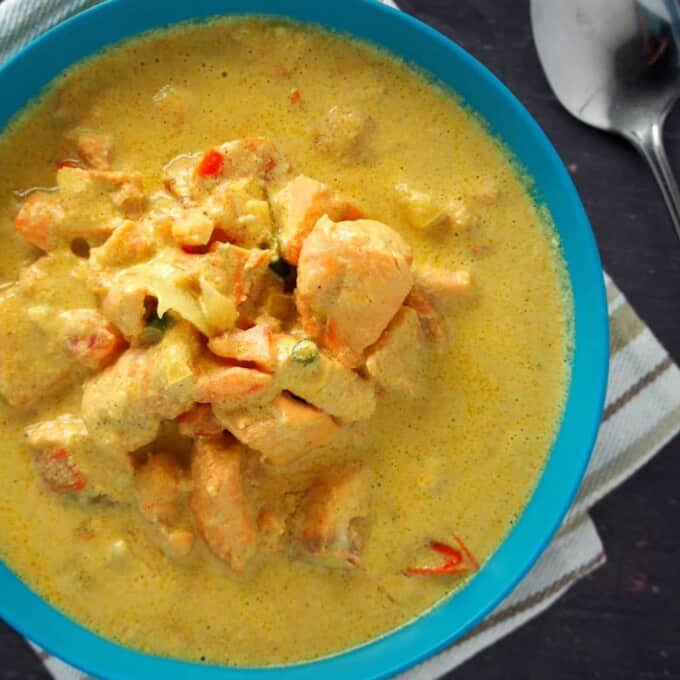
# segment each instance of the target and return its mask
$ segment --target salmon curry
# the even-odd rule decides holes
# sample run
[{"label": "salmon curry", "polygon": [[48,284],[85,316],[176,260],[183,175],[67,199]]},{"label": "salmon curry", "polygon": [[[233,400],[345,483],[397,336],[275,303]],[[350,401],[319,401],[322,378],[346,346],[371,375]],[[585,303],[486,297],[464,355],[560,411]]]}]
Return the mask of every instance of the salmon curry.
[{"label": "salmon curry", "polygon": [[121,44],[66,72],[4,131],[0,144],[0,554],[7,565],[54,606],[96,632],[127,646],[160,655],[239,666],[299,662],[349,649],[410,621],[462,586],[497,548],[524,507],[539,477],[560,420],[569,367],[571,301],[555,231],[508,153],[454,97],[408,66],[372,47],[310,26],[242,17],[164,30]]}]

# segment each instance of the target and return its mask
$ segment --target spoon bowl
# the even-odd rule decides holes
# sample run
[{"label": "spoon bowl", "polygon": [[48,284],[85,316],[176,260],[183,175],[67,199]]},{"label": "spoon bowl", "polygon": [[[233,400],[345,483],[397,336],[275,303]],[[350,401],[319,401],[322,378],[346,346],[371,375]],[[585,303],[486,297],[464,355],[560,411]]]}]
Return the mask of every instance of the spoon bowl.
[{"label": "spoon bowl", "polygon": [[674,0],[532,0],[531,14],[534,37],[540,59],[550,85],[560,102],[574,117],[591,126],[621,135],[633,144],[648,162],[660,187],[670,213],[676,233],[680,239],[680,192],[663,146],[663,127],[667,114],[680,96],[680,11]]}]

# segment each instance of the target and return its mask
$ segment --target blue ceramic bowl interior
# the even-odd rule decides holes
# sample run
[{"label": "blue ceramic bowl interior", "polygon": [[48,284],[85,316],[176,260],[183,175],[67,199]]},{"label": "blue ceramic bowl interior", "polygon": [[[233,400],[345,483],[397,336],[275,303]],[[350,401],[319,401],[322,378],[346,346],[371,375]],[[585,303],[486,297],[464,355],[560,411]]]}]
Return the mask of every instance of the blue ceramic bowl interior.
[{"label": "blue ceramic bowl interior", "polygon": [[415,621],[374,642],[323,660],[274,669],[228,669],[155,657],[123,648],[90,632],[50,606],[20,581],[5,564],[0,564],[0,613],[11,625],[54,654],[98,677],[123,678],[187,678],[239,680],[276,676],[284,680],[311,678],[384,677],[397,673],[435,653],[469,630],[496,606],[524,576],[547,545],[570,506],[588,463],[600,420],[608,370],[608,320],[601,264],[588,220],[566,169],[542,130],[509,90],[477,61],[450,40],[415,19],[370,0],[327,1],[309,0],[224,0],[110,0],[61,25],[27,47],[0,70],[0,129],[65,68],[109,45],[139,33],[178,22],[226,14],[274,14],[317,24],[373,42],[424,70],[453,91],[489,125],[534,180],[537,198],[548,206],[556,224],[568,268],[574,299],[574,348],[572,374],[563,421],[545,469],[530,502],[509,535],[482,570],[465,588]]}]

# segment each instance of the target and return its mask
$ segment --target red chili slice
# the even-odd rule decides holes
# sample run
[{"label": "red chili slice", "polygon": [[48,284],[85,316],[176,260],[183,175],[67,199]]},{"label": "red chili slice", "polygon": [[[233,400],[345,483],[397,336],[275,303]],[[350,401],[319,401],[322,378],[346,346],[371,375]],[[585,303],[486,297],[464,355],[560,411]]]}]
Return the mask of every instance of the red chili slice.
[{"label": "red chili slice", "polygon": [[211,149],[205,153],[196,170],[196,174],[201,177],[207,177],[216,178],[221,172],[224,165],[224,157],[218,151]]},{"label": "red chili slice", "polygon": [[477,561],[473,555],[461,540],[455,534],[452,538],[454,546],[435,540],[430,541],[429,546],[431,549],[447,558],[443,564],[435,567],[420,567],[416,566],[407,568],[406,573],[412,575],[436,575],[441,576],[461,574],[478,570],[479,566]]}]

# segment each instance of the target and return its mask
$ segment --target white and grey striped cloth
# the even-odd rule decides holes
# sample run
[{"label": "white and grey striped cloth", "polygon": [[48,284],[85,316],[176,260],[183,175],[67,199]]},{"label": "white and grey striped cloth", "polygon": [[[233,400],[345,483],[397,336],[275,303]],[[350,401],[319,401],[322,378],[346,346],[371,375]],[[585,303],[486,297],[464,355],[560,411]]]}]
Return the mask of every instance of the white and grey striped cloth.
[{"label": "white and grey striped cloth", "polygon": [[[589,508],[643,465],[680,431],[680,372],[667,353],[632,309],[613,282],[606,277],[611,333],[611,362],[606,408],[595,451],[580,492],[558,535],[528,575],[508,598],[480,625],[455,645],[401,676],[405,680],[428,680],[441,676],[545,610],[577,581],[605,562],[605,553],[596,529],[588,514]],[[96,4],[98,0],[4,0],[0,5],[0,63],[51,26],[88,6]],[[36,647],[37,652],[47,668],[57,680],[83,680],[86,676]],[[386,4],[395,5],[389,0],[381,0]]]}]

